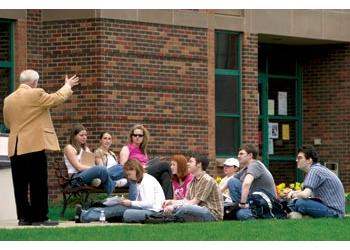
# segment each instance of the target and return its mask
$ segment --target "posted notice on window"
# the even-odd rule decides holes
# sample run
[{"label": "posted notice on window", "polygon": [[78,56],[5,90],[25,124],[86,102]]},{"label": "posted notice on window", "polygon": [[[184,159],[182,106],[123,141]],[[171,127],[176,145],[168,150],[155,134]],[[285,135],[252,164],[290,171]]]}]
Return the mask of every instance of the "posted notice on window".
[{"label": "posted notice on window", "polygon": [[283,92],[279,91],[278,94],[278,115],[287,115],[287,92]]}]

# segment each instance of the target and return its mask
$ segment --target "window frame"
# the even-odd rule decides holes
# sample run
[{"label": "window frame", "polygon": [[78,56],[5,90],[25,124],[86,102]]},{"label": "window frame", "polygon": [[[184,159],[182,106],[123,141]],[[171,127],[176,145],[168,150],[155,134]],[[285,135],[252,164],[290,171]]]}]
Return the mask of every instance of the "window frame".
[{"label": "window frame", "polygon": [[[217,117],[233,118],[238,119],[238,132],[237,130],[238,137],[234,143],[237,143],[238,147],[241,143],[242,133],[242,122],[241,115],[242,111],[241,98],[241,64],[241,33],[232,31],[220,30],[215,30],[215,42],[216,40],[216,33],[224,33],[237,36],[237,48],[236,55],[237,57],[238,69],[227,69],[217,68],[215,63],[215,79],[217,75],[218,76],[232,76],[237,78],[237,94],[236,98],[238,98],[237,107],[238,113],[217,112],[216,107],[215,108],[215,127],[216,125],[216,121]],[[215,153],[217,158],[231,157],[239,152],[222,153],[218,152],[215,144]],[[216,127],[215,130],[215,141],[217,141],[216,132]],[[214,48],[216,52],[216,43]],[[215,85],[216,87],[216,80]],[[216,54],[215,57],[216,59]],[[216,99],[215,102],[216,104]]]},{"label": "window frame", "polygon": [[[8,60],[0,60],[0,69],[8,69],[10,73],[9,92],[12,93],[15,89],[15,66],[14,53],[15,47],[14,28],[15,20],[4,19],[0,19],[0,23],[3,24],[8,24],[9,36],[9,50],[8,52],[9,56]],[[0,122],[0,133],[8,132],[4,125]]]}]

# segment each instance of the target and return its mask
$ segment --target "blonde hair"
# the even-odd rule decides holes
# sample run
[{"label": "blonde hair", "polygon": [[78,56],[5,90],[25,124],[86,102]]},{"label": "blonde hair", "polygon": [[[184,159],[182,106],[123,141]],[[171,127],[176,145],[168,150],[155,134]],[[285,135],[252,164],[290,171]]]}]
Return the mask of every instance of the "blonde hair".
[{"label": "blonde hair", "polygon": [[147,154],[147,148],[150,135],[149,131],[141,124],[136,124],[130,129],[129,134],[129,143],[132,143],[132,135],[134,132],[134,130],[139,129],[143,131],[143,140],[140,146],[141,151],[145,154]]}]

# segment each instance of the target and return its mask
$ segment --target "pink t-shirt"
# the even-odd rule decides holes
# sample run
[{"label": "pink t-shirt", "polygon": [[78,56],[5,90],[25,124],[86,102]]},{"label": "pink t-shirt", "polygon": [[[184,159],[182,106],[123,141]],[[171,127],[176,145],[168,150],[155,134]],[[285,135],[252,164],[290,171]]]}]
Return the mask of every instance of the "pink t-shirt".
[{"label": "pink t-shirt", "polygon": [[192,181],[193,177],[191,174],[188,174],[185,179],[183,183],[180,186],[180,183],[175,180],[172,180],[172,184],[174,193],[174,198],[177,200],[183,199],[186,197],[187,189],[189,185],[190,182]]},{"label": "pink t-shirt", "polygon": [[134,159],[139,161],[141,164],[141,165],[145,166],[147,163],[149,159],[148,158],[141,150],[140,148],[133,144],[128,144],[127,146],[129,150],[130,154],[129,153],[129,158],[130,160]]}]

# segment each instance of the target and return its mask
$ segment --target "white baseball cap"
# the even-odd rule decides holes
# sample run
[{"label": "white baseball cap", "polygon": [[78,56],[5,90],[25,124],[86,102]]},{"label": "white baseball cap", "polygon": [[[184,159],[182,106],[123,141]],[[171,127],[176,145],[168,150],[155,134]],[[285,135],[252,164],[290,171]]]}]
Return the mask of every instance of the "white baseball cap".
[{"label": "white baseball cap", "polygon": [[232,167],[234,166],[239,167],[239,161],[235,158],[229,158],[225,160],[224,165],[224,166],[228,166]]}]

